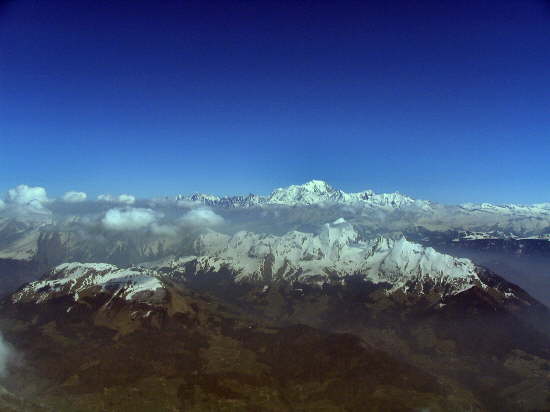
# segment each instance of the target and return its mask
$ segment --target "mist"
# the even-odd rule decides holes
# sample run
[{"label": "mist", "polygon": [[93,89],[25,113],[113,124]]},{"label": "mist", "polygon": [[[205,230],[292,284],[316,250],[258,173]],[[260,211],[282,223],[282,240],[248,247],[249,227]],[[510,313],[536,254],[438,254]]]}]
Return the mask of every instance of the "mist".
[{"label": "mist", "polygon": [[520,256],[507,253],[488,251],[484,251],[462,248],[451,248],[442,250],[458,257],[462,257],[470,259],[479,265],[487,268],[503,277],[507,280],[520,286],[527,292],[546,306],[550,307],[550,256]]},{"label": "mist", "polygon": [[5,341],[3,336],[0,331],[0,377],[6,377],[8,370],[8,365],[11,360],[13,356],[13,350],[11,346]]}]

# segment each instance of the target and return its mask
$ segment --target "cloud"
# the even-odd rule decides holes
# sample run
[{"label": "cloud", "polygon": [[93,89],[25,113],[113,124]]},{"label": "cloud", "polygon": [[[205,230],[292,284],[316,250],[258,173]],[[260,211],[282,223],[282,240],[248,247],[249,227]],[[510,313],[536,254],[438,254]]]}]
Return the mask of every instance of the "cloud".
[{"label": "cloud", "polygon": [[43,187],[32,187],[25,185],[19,185],[16,187],[8,190],[6,199],[8,203],[19,205],[30,206],[34,208],[38,209],[42,208],[45,203],[49,202],[46,191]]},{"label": "cloud", "polygon": [[5,207],[5,203],[4,201],[0,199],[0,210],[4,209]]},{"label": "cloud", "polygon": [[199,206],[202,206],[202,203],[197,201],[189,200],[178,200],[176,201],[176,205],[177,207],[186,208],[191,208]]},{"label": "cloud", "polygon": [[13,354],[13,350],[5,341],[2,334],[0,332],[0,376],[5,378],[7,371],[7,367],[8,363],[11,359]]},{"label": "cloud", "polygon": [[102,194],[97,197],[99,201],[115,203],[121,203],[131,205],[135,203],[135,197],[131,195],[127,194],[122,194],[118,196],[113,196],[109,194]]},{"label": "cloud", "polygon": [[87,194],[83,192],[71,191],[64,193],[63,198],[62,198],[64,202],[73,203],[85,201],[87,198]]},{"label": "cloud", "polygon": [[185,226],[189,226],[206,227],[216,226],[224,223],[223,217],[217,214],[211,210],[207,208],[197,208],[199,209],[194,209],[186,213],[179,221],[179,223]]},{"label": "cloud", "polygon": [[115,197],[109,194],[101,194],[97,196],[97,200],[99,201],[106,202],[115,202]]},{"label": "cloud", "polygon": [[16,187],[8,190],[4,200],[0,205],[0,209],[6,209],[2,213],[11,217],[33,221],[46,222],[50,220],[52,214],[46,205],[52,201],[48,197],[46,191],[43,187],[33,187],[26,185],[19,185]]},{"label": "cloud", "polygon": [[150,209],[129,207],[124,209],[116,208],[107,211],[101,222],[104,228],[109,230],[120,231],[136,230],[140,229],[147,228],[151,225],[156,224],[158,219],[163,215]]},{"label": "cloud", "polygon": [[135,202],[135,197],[131,195],[126,194],[122,194],[118,196],[118,201],[121,203],[130,204],[134,204]]}]

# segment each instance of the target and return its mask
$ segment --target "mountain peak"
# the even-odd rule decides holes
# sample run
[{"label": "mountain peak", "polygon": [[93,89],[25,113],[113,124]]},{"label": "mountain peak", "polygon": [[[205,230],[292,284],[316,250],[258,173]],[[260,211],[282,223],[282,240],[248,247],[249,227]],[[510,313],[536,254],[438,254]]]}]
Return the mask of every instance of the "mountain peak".
[{"label": "mountain peak", "polygon": [[348,193],[334,187],[322,180],[314,179],[301,184],[278,188],[272,191],[270,195],[264,196],[251,194],[247,196],[228,196],[220,197],[212,195],[196,193],[189,196],[178,195],[175,201],[191,201],[205,204],[209,206],[227,208],[285,206],[335,205],[342,204],[381,209],[387,211],[401,208],[414,207],[425,212],[432,212],[432,207],[429,201],[417,200],[397,192],[376,194],[372,189],[354,193]]},{"label": "mountain peak", "polygon": [[62,296],[72,296],[75,302],[83,296],[103,292],[129,300],[137,300],[141,301],[162,298],[164,286],[158,277],[156,272],[142,268],[119,268],[115,265],[104,263],[87,263],[73,262],[59,265],[48,272],[42,279],[28,284],[12,296],[13,302],[30,302],[41,303]]},{"label": "mountain peak", "polygon": [[304,188],[304,189],[316,192],[329,192],[334,190],[332,186],[330,186],[327,182],[320,180],[315,180],[315,179],[307,182],[301,185],[295,185],[295,186]]},{"label": "mountain peak", "polygon": [[190,256],[173,262],[172,266],[183,270],[194,270],[200,272],[217,272],[224,268],[233,271],[236,281],[269,283],[273,281],[300,282],[321,285],[334,280],[344,282],[349,275],[360,275],[370,282],[390,284],[390,291],[419,286],[421,292],[424,284],[433,284],[442,295],[458,293],[481,283],[474,264],[466,259],[459,259],[409,241],[404,238],[397,240],[381,237],[371,240],[361,240],[353,225],[341,218],[323,225],[319,234],[292,231],[280,236],[241,232],[231,236],[211,232],[202,236],[197,244],[198,256]]},{"label": "mountain peak", "polygon": [[340,199],[343,193],[342,191],[336,190],[326,182],[319,180],[312,180],[301,185],[292,185],[285,188],[279,188],[273,191],[269,197],[266,203],[275,204],[293,205],[302,204],[306,205],[330,201],[336,201]]},{"label": "mountain peak", "polygon": [[353,225],[349,223],[343,218],[340,218],[331,223],[327,223],[323,226],[319,235],[319,238],[330,256],[331,249],[333,251],[335,244],[342,248],[358,241],[359,236],[358,232],[354,229]]}]

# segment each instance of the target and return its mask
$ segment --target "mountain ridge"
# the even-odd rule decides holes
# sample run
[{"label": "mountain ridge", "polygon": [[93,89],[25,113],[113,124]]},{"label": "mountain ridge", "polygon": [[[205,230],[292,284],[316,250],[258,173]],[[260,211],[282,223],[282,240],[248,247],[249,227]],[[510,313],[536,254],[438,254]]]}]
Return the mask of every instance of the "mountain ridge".
[{"label": "mountain ridge", "polygon": [[[377,382],[378,369],[386,370],[385,385],[409,386],[400,380],[401,372],[433,377],[427,386],[414,386],[409,399],[400,392],[380,393],[381,387],[362,386],[361,397],[347,395],[344,409],[333,406],[333,410],[357,410],[360,401],[377,393],[384,411],[395,401],[404,410],[406,405],[431,406],[431,410],[451,410],[500,411],[527,411],[547,404],[543,396],[550,395],[545,369],[550,363],[549,340],[527,324],[522,313],[540,305],[520,289],[487,272],[478,273],[486,288],[475,286],[440,299],[427,298],[417,301],[406,298],[413,290],[388,295],[351,275],[349,283],[320,288],[292,283],[272,285],[233,283],[240,293],[234,296],[224,283],[218,293],[210,282],[198,289],[192,279],[179,278],[166,269],[122,268],[106,264],[65,263],[53,269],[40,280],[28,284],[2,303],[0,321],[10,340],[27,355],[28,365],[13,372],[12,380],[27,382],[36,372],[51,382],[20,391],[17,386],[9,388],[30,401],[37,399],[52,405],[67,405],[65,410],[73,410],[76,404],[93,406],[100,399],[110,399],[118,405],[130,405],[136,400],[127,393],[138,392],[146,403],[143,407],[133,406],[134,410],[146,410],[154,405],[177,404],[184,410],[192,404],[199,410],[214,402],[263,404],[262,410],[270,410],[262,400],[250,395],[236,397],[235,393],[248,393],[259,384],[264,392],[275,383],[258,378],[258,370],[269,371],[283,382],[318,380],[317,388],[307,399],[299,398],[285,386],[281,391],[292,394],[293,405],[308,405],[313,410],[336,396],[318,398],[325,383],[339,381],[354,382],[354,376],[364,376],[367,382]],[[360,356],[365,350],[378,356],[381,364],[334,363],[334,359]],[[143,274],[158,280],[162,286],[153,285],[139,295],[135,291]],[[178,399],[170,396],[165,389],[174,385],[186,390]],[[329,376],[316,368],[323,352],[324,365],[334,365]],[[291,410],[274,397],[276,403],[272,410]],[[511,303],[503,295],[511,289],[516,297]],[[297,365],[302,365],[305,375],[295,375]],[[208,397],[193,395],[198,389],[208,392]],[[542,394],[536,396],[526,384],[532,385]],[[155,399],[155,392],[164,394],[165,400]],[[525,396],[531,396],[528,405],[522,403]],[[337,393],[349,394],[343,386]],[[48,389],[55,382],[55,391]]]},{"label": "mountain ridge", "polygon": [[333,222],[325,224],[318,235],[293,231],[281,236],[256,234],[248,232],[240,232],[232,236],[210,231],[197,239],[194,246],[199,255],[183,257],[169,263],[169,267],[185,272],[191,266],[195,272],[219,271],[224,268],[234,271],[236,281],[270,282],[282,281],[299,282],[321,286],[325,283],[343,281],[347,276],[360,275],[373,283],[390,283],[392,292],[417,284],[433,282],[434,286],[453,294],[480,283],[472,262],[465,259],[458,259],[408,241],[403,237],[397,240],[381,237],[367,241],[361,240],[359,234],[351,224],[340,218]]},{"label": "mountain ridge", "polygon": [[339,189],[334,188],[326,182],[321,180],[312,180],[303,184],[274,189],[270,195],[264,196],[253,194],[245,196],[218,196],[209,194],[197,193],[190,195],[176,195],[176,201],[190,201],[199,202],[209,206],[226,207],[242,207],[281,206],[305,206],[318,205],[326,203],[355,204],[361,204],[382,207],[402,207],[414,204],[426,210],[431,202],[422,200],[417,200],[398,192],[377,194],[371,190],[366,190],[354,193],[347,193]]},{"label": "mountain ridge", "polygon": [[[376,193],[370,189],[357,192],[347,192],[335,188],[323,180],[314,179],[302,184],[286,186],[274,189],[270,194],[265,196],[256,194],[220,196],[210,194],[196,193],[189,195],[180,194],[175,197],[176,201],[192,201],[215,207],[240,207],[269,206],[304,206],[319,205],[326,203],[385,207],[390,208],[400,208],[408,206],[415,206],[426,211],[430,211],[432,205],[443,205],[445,204],[428,200],[417,199],[399,192],[383,193]],[[481,203],[465,203],[454,205],[466,211],[473,212],[508,214],[517,213],[550,215],[550,202],[528,205],[512,203],[498,204],[485,202]]]}]

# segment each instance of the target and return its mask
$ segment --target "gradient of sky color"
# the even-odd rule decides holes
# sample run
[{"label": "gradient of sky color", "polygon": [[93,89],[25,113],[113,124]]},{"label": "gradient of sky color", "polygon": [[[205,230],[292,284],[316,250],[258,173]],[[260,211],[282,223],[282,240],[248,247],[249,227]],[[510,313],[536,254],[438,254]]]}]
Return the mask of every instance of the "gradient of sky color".
[{"label": "gradient of sky color", "polygon": [[273,188],[320,178],[348,192],[370,188],[378,192],[400,191],[416,197],[448,203],[488,201],[526,203],[550,201],[550,3],[541,0],[387,1],[154,1],[42,1],[20,0],[0,2],[0,193],[20,183],[45,186],[53,197],[72,189],[90,193],[130,193],[142,197],[198,191],[225,194],[267,193]]}]

